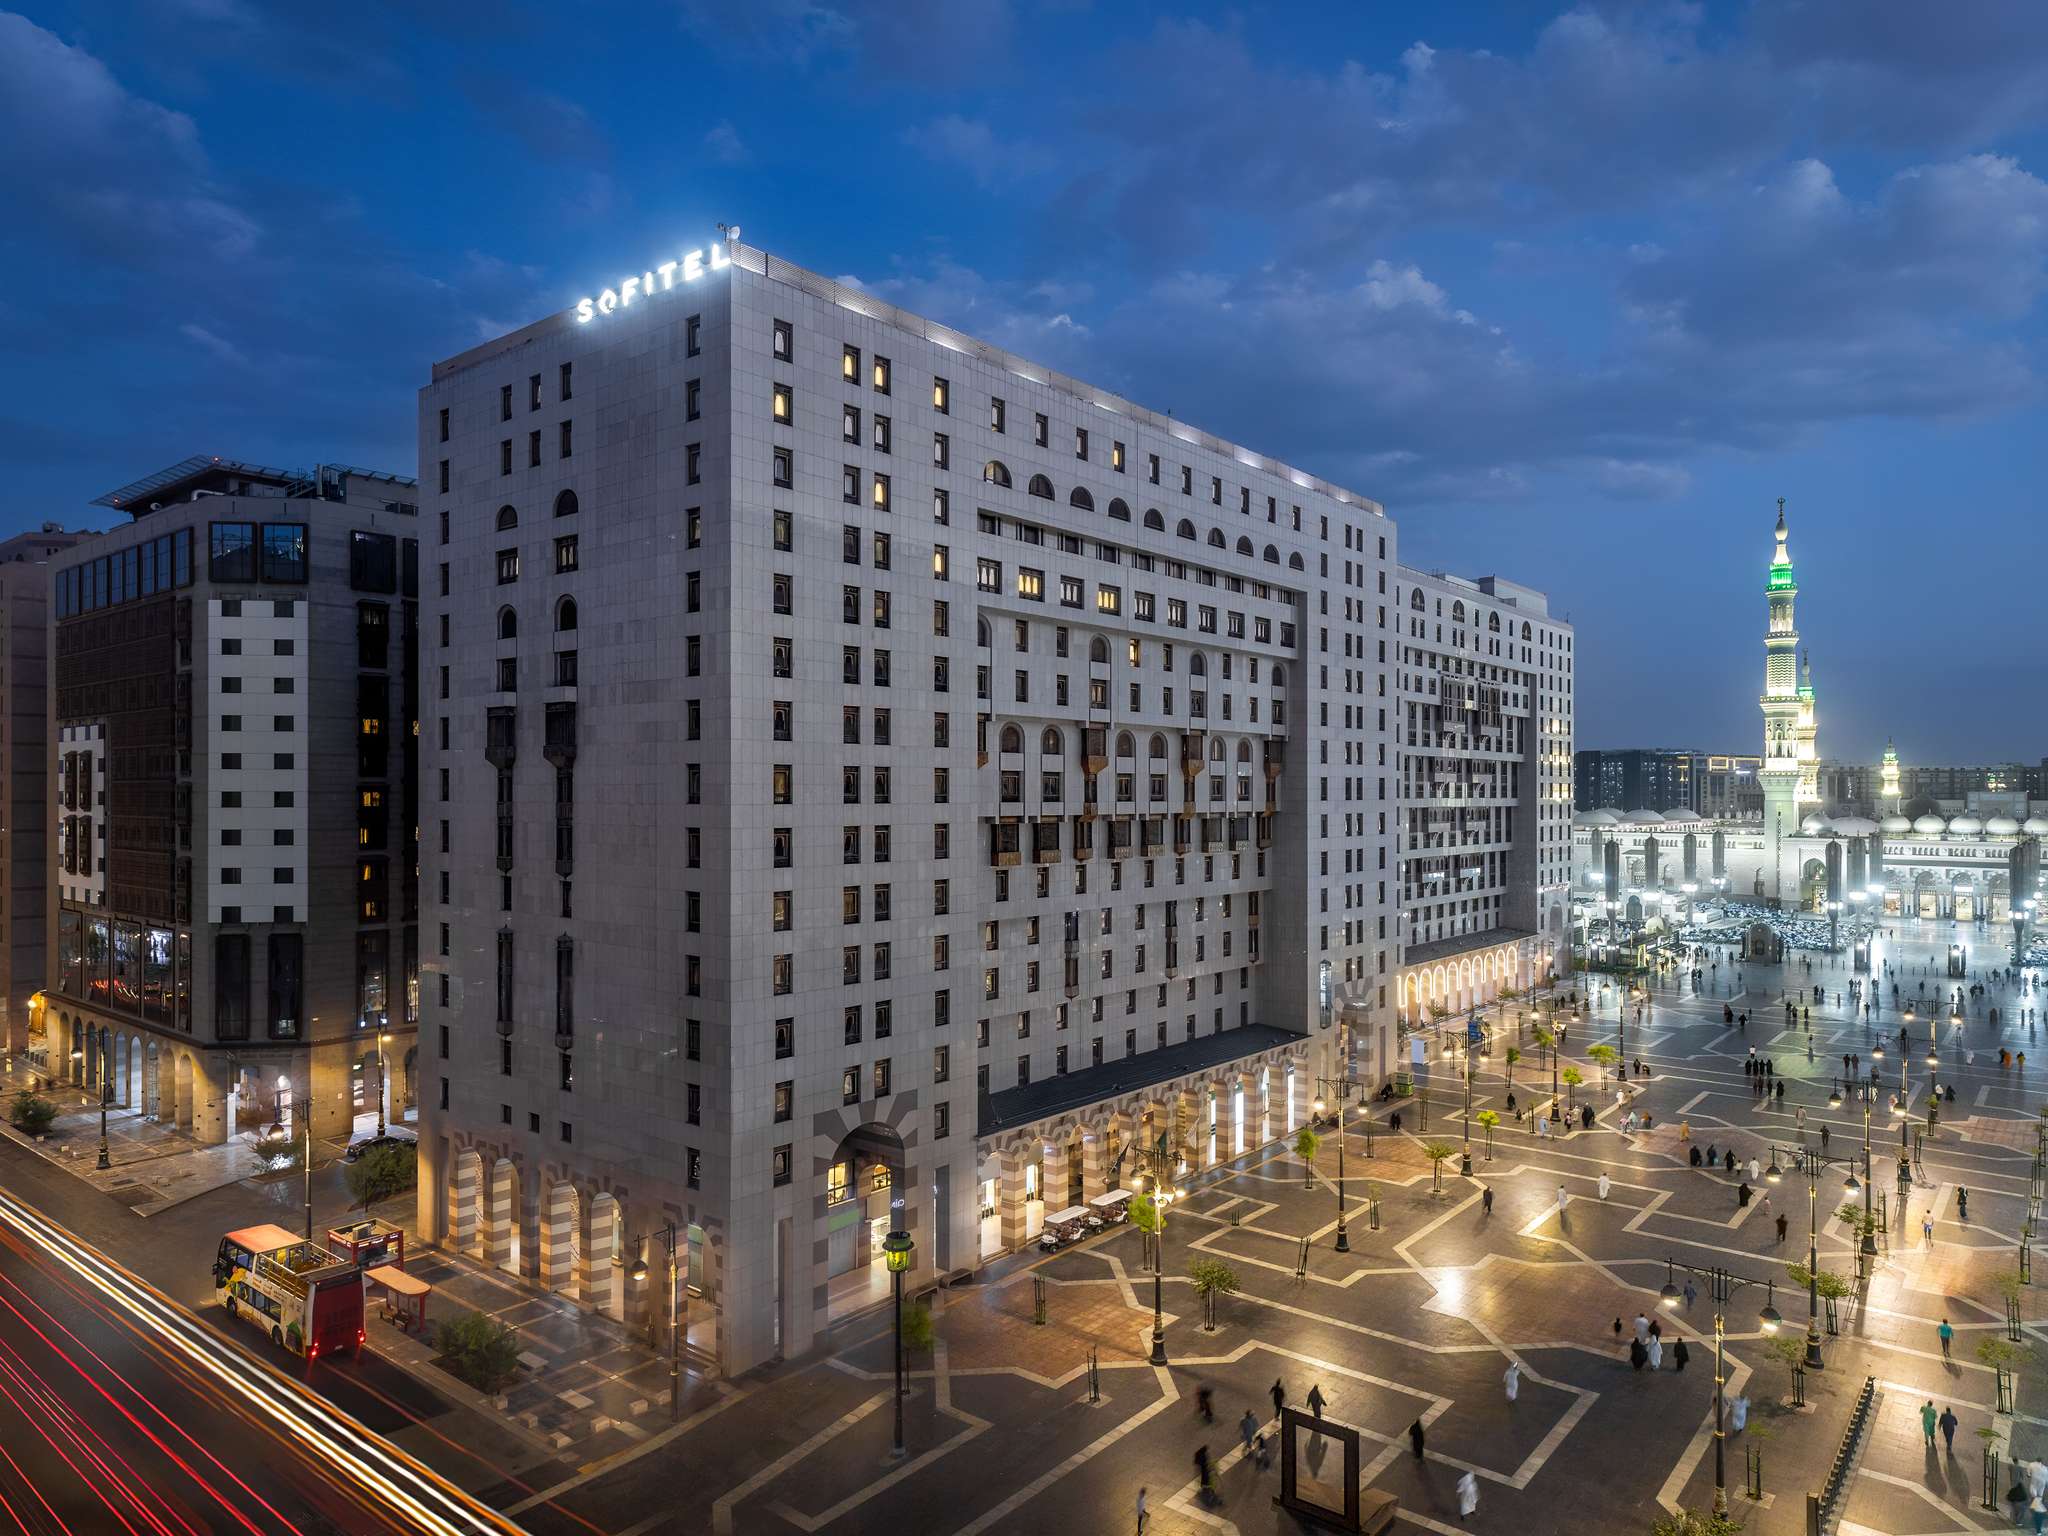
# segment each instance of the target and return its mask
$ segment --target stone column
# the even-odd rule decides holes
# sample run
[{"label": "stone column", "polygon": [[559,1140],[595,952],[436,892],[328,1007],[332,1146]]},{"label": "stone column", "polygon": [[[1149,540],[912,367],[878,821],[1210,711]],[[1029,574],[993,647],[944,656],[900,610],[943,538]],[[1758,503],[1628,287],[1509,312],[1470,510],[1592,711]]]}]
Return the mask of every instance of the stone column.
[{"label": "stone column", "polygon": [[514,1225],[518,1214],[518,1174],[510,1160],[500,1158],[490,1167],[484,1214],[484,1262],[495,1269],[510,1269],[513,1258]]},{"label": "stone column", "polygon": [[210,1060],[205,1056],[195,1056],[192,1077],[191,1129],[195,1139],[206,1145],[222,1145],[228,1140],[230,1129],[227,1123],[227,1093],[225,1064]]},{"label": "stone column", "polygon": [[476,1224],[480,1195],[480,1160],[474,1152],[460,1151],[454,1154],[447,1192],[447,1217],[445,1230],[449,1246],[457,1252],[466,1253],[473,1251],[477,1236]]},{"label": "stone column", "polygon": [[1190,1178],[1206,1166],[1207,1141],[1205,1116],[1197,1096],[1192,1090],[1182,1088],[1176,1095],[1179,1133],[1178,1139],[1184,1147]]},{"label": "stone column", "polygon": [[1047,1216],[1065,1208],[1069,1205],[1069,1145],[1062,1141],[1049,1145],[1042,1155],[1040,1192]]},{"label": "stone column", "polygon": [[548,1189],[543,1204],[539,1237],[540,1261],[539,1280],[546,1289],[560,1293],[567,1293],[573,1284],[574,1239],[579,1213],[573,1187],[565,1181],[559,1181]]},{"label": "stone column", "polygon": [[1091,1201],[1108,1191],[1106,1179],[1108,1155],[1107,1143],[1109,1122],[1103,1122],[1084,1132],[1082,1151],[1083,1193],[1085,1201]]},{"label": "stone column", "polygon": [[158,1053],[151,1041],[139,1041],[138,1046],[142,1051],[142,1112],[147,1118],[154,1119],[159,1117]]},{"label": "stone column", "polygon": [[999,1155],[998,1214],[1002,1244],[1006,1250],[1018,1250],[1025,1244],[1027,1220],[1025,1176],[1027,1161],[1025,1149],[1006,1148]]},{"label": "stone column", "polygon": [[579,1293],[582,1303],[594,1311],[607,1316],[615,1315],[619,1271],[613,1252],[617,1223],[616,1199],[608,1193],[586,1193],[580,1203],[579,1218],[581,1225]]}]

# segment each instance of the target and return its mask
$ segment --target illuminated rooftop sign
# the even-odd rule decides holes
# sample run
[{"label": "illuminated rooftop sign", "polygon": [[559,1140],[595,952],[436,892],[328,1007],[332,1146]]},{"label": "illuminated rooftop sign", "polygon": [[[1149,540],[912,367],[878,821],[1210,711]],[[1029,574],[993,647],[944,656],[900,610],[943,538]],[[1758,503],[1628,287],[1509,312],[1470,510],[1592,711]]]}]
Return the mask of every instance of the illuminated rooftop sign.
[{"label": "illuminated rooftop sign", "polygon": [[713,241],[707,249],[693,250],[605,289],[598,296],[580,298],[572,310],[578,323],[587,323],[600,315],[607,315],[682,284],[695,283],[708,273],[730,266],[729,242]]}]

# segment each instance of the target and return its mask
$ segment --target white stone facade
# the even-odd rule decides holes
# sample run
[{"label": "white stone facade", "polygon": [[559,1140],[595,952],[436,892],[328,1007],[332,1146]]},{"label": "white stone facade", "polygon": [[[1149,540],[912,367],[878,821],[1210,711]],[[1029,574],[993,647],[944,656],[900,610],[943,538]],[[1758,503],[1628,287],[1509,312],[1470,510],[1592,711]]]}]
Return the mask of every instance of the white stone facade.
[{"label": "white stone facade", "polygon": [[1340,1057],[1384,1064],[1399,950],[1391,687],[1395,527],[1375,503],[743,246],[729,263],[578,318],[571,310],[437,366],[420,412],[426,551],[424,778],[427,1038],[422,1224],[595,1306],[654,1325],[657,1287],[610,1263],[677,1224],[724,1369],[803,1352],[839,1309],[851,1224],[863,1243],[899,1195],[919,1279],[964,1270],[1029,1234],[1033,1202],[1106,1176],[1103,1150],[1168,1114],[1198,1158],[1235,1144],[1239,1126],[1287,1127]]}]

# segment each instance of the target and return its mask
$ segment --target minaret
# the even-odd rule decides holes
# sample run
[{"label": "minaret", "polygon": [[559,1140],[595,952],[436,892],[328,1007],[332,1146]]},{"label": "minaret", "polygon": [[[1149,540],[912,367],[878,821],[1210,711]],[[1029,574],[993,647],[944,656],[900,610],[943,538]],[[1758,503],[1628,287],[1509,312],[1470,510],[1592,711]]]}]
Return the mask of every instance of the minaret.
[{"label": "minaret", "polygon": [[1764,725],[1763,764],[1757,776],[1765,798],[1763,831],[1772,848],[1772,863],[1776,863],[1777,839],[1798,834],[1803,773],[1800,758],[1802,715],[1811,712],[1801,693],[1798,671],[1799,642],[1794,622],[1794,603],[1797,591],[1789,549],[1784,498],[1779,498],[1775,549],[1767,577],[1766,673],[1760,702]]},{"label": "minaret", "polygon": [[1881,814],[1899,815],[1902,801],[1898,756],[1892,740],[1888,738],[1887,745],[1883,755],[1881,770],[1880,804]]},{"label": "minaret", "polygon": [[1818,805],[1821,800],[1818,783],[1817,723],[1809,652],[1803,653],[1799,697],[1800,705],[1795,740],[1800,771],[1797,802],[1802,809],[1809,805]]}]

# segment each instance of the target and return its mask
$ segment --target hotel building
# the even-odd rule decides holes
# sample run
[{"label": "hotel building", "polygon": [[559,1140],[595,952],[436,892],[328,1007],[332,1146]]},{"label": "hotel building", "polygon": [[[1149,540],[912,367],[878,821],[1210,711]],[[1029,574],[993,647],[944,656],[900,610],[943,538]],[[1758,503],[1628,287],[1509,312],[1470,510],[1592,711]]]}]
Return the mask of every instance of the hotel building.
[{"label": "hotel building", "polygon": [[[671,1233],[687,1280],[689,1343],[729,1372],[807,1350],[829,1325],[885,1294],[880,1240],[898,1226],[915,1241],[912,1283],[948,1278],[1027,1241],[1048,1212],[1290,1134],[1341,1077],[1374,1087],[1394,1068],[1394,988],[1403,939],[1396,531],[1375,502],[746,246],[720,244],[436,366],[419,402],[425,554],[422,1223],[426,1233],[659,1333]],[[1500,585],[1467,596],[1516,627],[1515,654],[1460,653],[1513,681],[1515,731],[1473,740],[1473,754],[1518,754],[1523,779],[1491,779],[1487,929],[1536,928],[1537,827],[1549,742],[1569,739],[1569,646],[1536,595]],[[1528,726],[1561,691],[1560,730]],[[1485,932],[1447,909],[1429,931]]]}]

